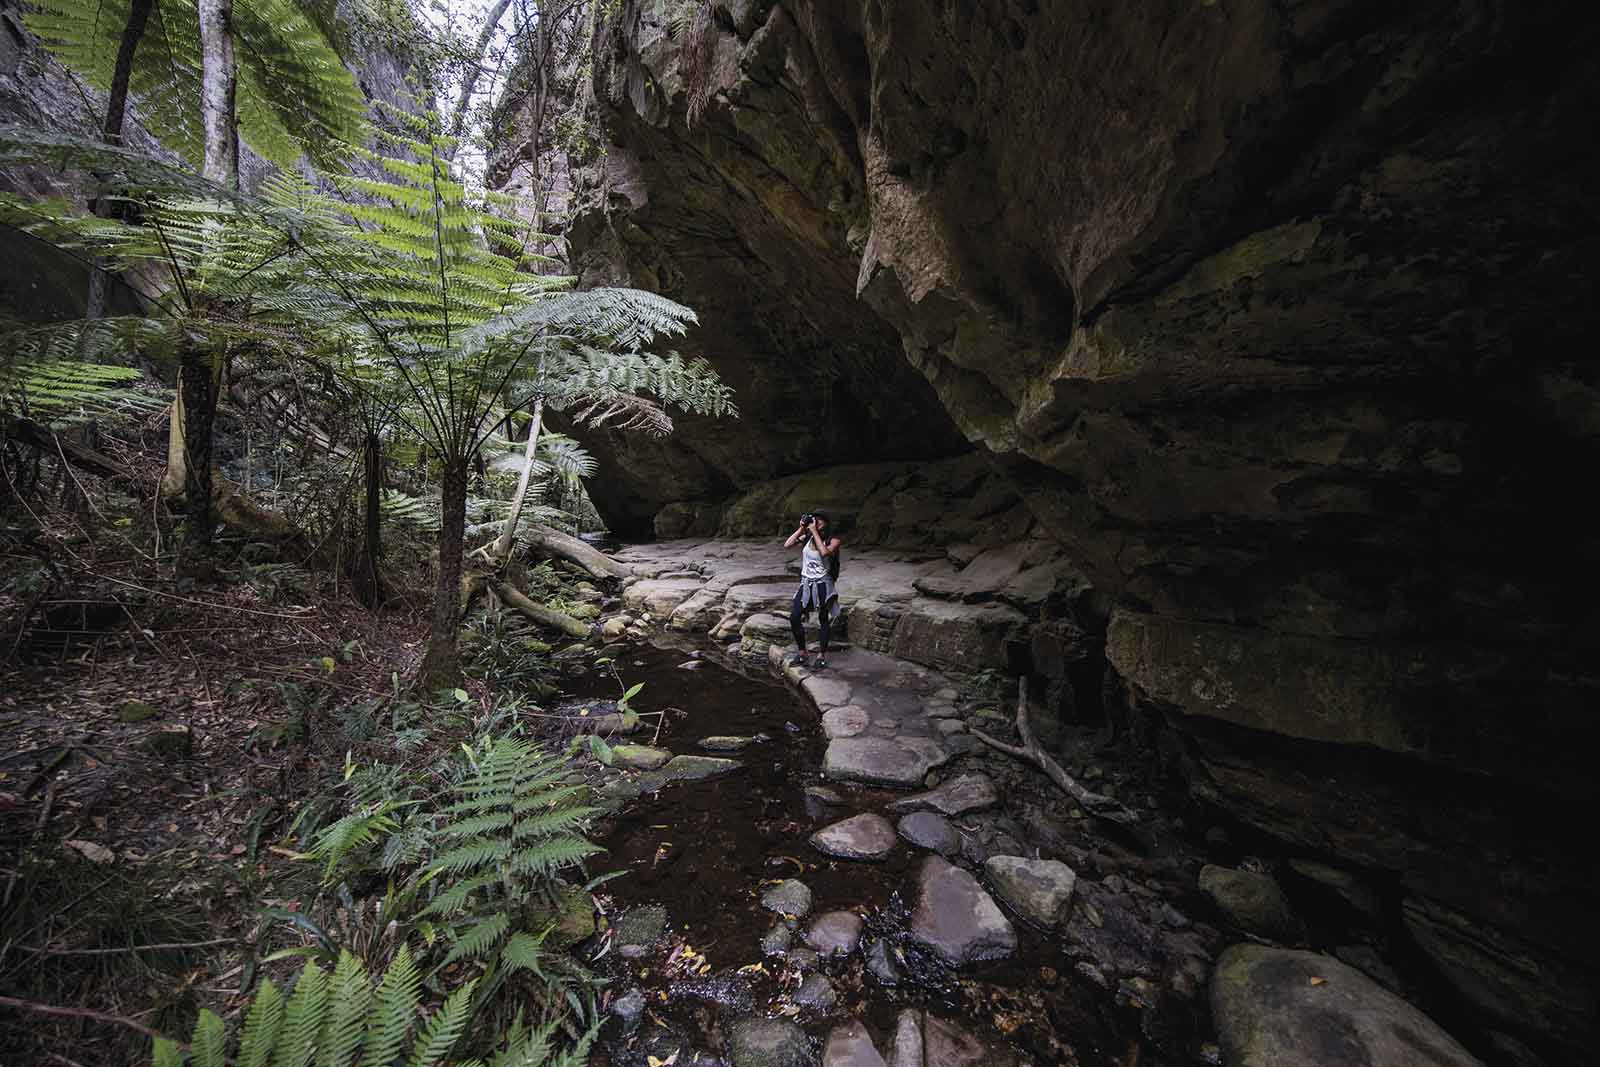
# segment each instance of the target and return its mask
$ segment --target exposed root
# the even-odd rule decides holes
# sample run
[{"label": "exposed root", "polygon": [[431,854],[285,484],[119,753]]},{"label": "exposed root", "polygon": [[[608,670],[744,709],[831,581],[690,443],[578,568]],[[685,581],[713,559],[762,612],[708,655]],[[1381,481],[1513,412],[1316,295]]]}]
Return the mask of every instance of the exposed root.
[{"label": "exposed root", "polygon": [[492,588],[504,603],[540,625],[561,631],[575,638],[587,639],[592,631],[588,625],[568,614],[537,603],[507,582],[498,582]]},{"label": "exposed root", "polygon": [[1078,782],[1038,744],[1029,723],[1027,681],[1025,677],[1020,679],[1016,727],[1022,745],[1008,744],[977,730],[971,731],[977,739],[992,748],[1034,765],[1090,815],[1123,825],[1135,825],[1139,820],[1136,813],[1111,797],[1092,792]]}]

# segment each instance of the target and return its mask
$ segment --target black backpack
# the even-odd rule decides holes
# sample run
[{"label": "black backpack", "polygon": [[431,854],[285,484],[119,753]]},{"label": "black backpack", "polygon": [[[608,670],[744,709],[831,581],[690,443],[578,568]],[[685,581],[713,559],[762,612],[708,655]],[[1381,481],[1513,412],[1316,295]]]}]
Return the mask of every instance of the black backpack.
[{"label": "black backpack", "polygon": [[836,548],[827,558],[827,562],[830,580],[837,581],[840,571],[840,548]]}]

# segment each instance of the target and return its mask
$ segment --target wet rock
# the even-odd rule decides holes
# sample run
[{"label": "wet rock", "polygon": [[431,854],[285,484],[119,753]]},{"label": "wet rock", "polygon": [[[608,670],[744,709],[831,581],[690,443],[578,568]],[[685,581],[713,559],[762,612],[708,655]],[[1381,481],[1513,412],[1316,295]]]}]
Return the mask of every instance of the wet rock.
[{"label": "wet rock", "polygon": [[1215,1022],[1226,1063],[1246,1067],[1287,1064],[1309,1067],[1344,1067],[1355,1062],[1385,1067],[1426,1063],[1434,1067],[1466,1067],[1480,1063],[1426,1015],[1350,967],[1325,955],[1254,945],[1235,945],[1222,955],[1214,972],[1211,997]]},{"label": "wet rock", "polygon": [[623,1035],[634,1033],[641,1022],[646,1005],[646,997],[640,989],[633,989],[618,998],[611,1007],[611,1013],[618,1018]]},{"label": "wet rock", "polygon": [[1290,908],[1277,883],[1270,875],[1206,865],[1199,874],[1199,887],[1208,896],[1227,919],[1241,930],[1269,940],[1296,943],[1305,936],[1304,926]]},{"label": "wet rock", "polygon": [[813,1058],[805,1033],[800,1027],[789,1021],[754,1017],[739,1020],[732,1026],[729,1043],[731,1067],[809,1067]]},{"label": "wet rock", "polygon": [[888,809],[894,812],[935,811],[947,816],[955,816],[992,807],[999,802],[999,794],[991,778],[981,773],[969,773],[960,775],[944,783],[935,789],[899,799],[889,804]]},{"label": "wet rock", "polygon": [[813,972],[806,977],[793,997],[794,1002],[801,1007],[820,1014],[827,1014],[837,1005],[838,995],[833,983],[825,976],[818,972]]},{"label": "wet rock", "polygon": [[1345,945],[1335,949],[1335,956],[1342,961],[1354,967],[1386,988],[1398,993],[1401,987],[1398,975],[1379,955],[1374,949],[1366,945]]},{"label": "wet rock", "polygon": [[818,966],[820,957],[814,950],[802,947],[793,949],[787,956],[789,965],[799,972],[804,973],[814,969]]},{"label": "wet rock", "polygon": [[675,756],[662,767],[660,773],[664,775],[668,781],[692,781],[709,779],[723,776],[741,768],[743,764],[738,761],[724,758],[687,755]]},{"label": "wet rock", "polygon": [[[829,1034],[823,1053],[823,1067],[886,1067],[884,1060],[876,1048],[866,1027],[858,1020],[834,1028]],[[919,1059],[916,1067],[922,1067]]]},{"label": "wet rock", "polygon": [[1009,1049],[989,1044],[953,1023],[914,1009],[907,1009],[899,1015],[887,1067],[1017,1067],[1017,1058]]},{"label": "wet rock", "polygon": [[808,786],[805,790],[805,796],[808,801],[814,801],[820,804],[834,806],[842,806],[845,802],[845,798],[835,790],[822,786]]},{"label": "wet rock", "polygon": [[976,961],[1008,957],[1016,951],[1017,933],[995,902],[970,873],[937,856],[925,859],[918,872],[918,901],[908,930],[915,940],[930,949],[949,965],[957,966]]},{"label": "wet rock", "polygon": [[626,633],[629,622],[622,616],[613,616],[605,621],[601,626],[601,637],[603,641],[614,642],[622,639]]},{"label": "wet rock", "polygon": [[615,760],[618,765],[632,769],[647,771],[656,770],[672,759],[672,753],[666,750],[643,745],[627,744],[611,745]]},{"label": "wet rock", "polygon": [[118,707],[118,719],[125,723],[135,723],[145,721],[159,714],[158,710],[152,705],[142,700],[132,699],[126,701]]},{"label": "wet rock", "polygon": [[855,705],[847,705],[830,709],[822,715],[821,724],[825,735],[829,740],[853,737],[865,732],[870,721],[867,711]]},{"label": "wet rock", "polygon": [[968,733],[961,733],[945,738],[943,745],[952,758],[971,754],[980,751],[983,747],[981,742],[975,737]]},{"label": "wet rock", "polygon": [[716,735],[702,739],[699,744],[703,750],[715,752],[739,752],[764,739],[759,737],[727,735]]},{"label": "wet rock", "polygon": [[947,738],[952,735],[966,732],[966,725],[958,719],[938,719],[935,725],[936,732],[941,736]]},{"label": "wet rock", "polygon": [[930,811],[910,813],[900,819],[897,826],[898,834],[913,845],[948,856],[961,850],[961,838],[954,826],[943,816]]},{"label": "wet rock", "polygon": [[931,744],[914,746],[884,737],[850,737],[836,739],[830,742],[825,754],[823,772],[825,776],[837,780],[903,787],[914,787],[921,784],[928,771],[948,760],[948,754],[933,739],[923,739]]},{"label": "wet rock", "polygon": [[712,1003],[734,1012],[748,1012],[754,1007],[754,995],[750,982],[741,974],[721,974],[702,977],[694,977],[678,980],[670,986],[669,995],[674,1000],[685,999]]},{"label": "wet rock", "polygon": [[1076,881],[1076,873],[1060,861],[1033,859],[1012,855],[995,855],[985,862],[985,875],[1004,901],[1031,922],[1046,928],[1057,926],[1066,918]]},{"label": "wet rock", "polygon": [[894,828],[884,817],[873,813],[863,813],[825,827],[811,836],[810,843],[818,851],[833,857],[854,860],[881,860],[893,849],[896,839]]},{"label": "wet rock", "polygon": [[619,955],[628,958],[639,958],[646,954],[665,933],[667,918],[666,908],[658,905],[649,905],[634,908],[625,913],[618,922],[613,936]]},{"label": "wet rock", "polygon": [[779,924],[762,937],[761,946],[763,954],[770,957],[784,956],[790,949],[793,939],[793,932],[787,925]]},{"label": "wet rock", "polygon": [[860,941],[863,927],[863,920],[855,913],[841,910],[824,913],[813,922],[806,934],[806,943],[823,957],[846,957],[855,951]]},{"label": "wet rock", "polygon": [[1333,892],[1352,908],[1366,918],[1376,920],[1382,916],[1383,906],[1378,894],[1364,881],[1349,871],[1313,860],[1296,859],[1289,862],[1289,867],[1297,874]]},{"label": "wet rock", "polygon": [[847,705],[851,703],[852,688],[850,683],[840,678],[823,675],[811,674],[801,682],[801,688],[820,709],[829,709]]},{"label": "wet rock", "polygon": [[888,943],[881,939],[875,939],[869,943],[864,953],[866,968],[881,984],[892,987],[898,985],[900,980],[900,973]]},{"label": "wet rock", "polygon": [[790,918],[801,918],[809,912],[812,904],[812,893],[809,887],[797,880],[787,879],[770,887],[763,892],[760,899],[762,906],[768,910]]}]

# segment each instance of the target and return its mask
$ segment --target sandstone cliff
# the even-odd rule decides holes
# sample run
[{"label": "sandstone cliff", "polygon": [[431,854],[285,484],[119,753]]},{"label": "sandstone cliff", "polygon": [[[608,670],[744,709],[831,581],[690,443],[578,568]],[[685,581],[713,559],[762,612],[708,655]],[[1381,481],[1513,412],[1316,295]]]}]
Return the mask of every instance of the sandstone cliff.
[{"label": "sandstone cliff", "polygon": [[1584,4],[1159,2],[916,4],[729,0],[673,36],[653,5],[628,2],[606,32],[596,75],[612,142],[591,170],[571,239],[584,276],[654,287],[699,309],[704,325],[692,342],[738,390],[744,417],[734,425],[686,420],[668,444],[589,435],[614,472],[593,498],[621,532],[738,533],[767,480],[842,463],[936,460],[976,451],[1025,507],[1024,525],[1056,541],[1111,603],[1105,651],[1135,713],[1172,732],[1193,792],[1303,852],[1331,858],[1374,879],[1466,1013],[1558,1058],[1595,1039],[1595,864],[1569,836],[1564,815],[1593,803],[1597,626],[1590,577],[1600,544],[1583,505],[1600,429],[1595,333],[1597,13]]}]

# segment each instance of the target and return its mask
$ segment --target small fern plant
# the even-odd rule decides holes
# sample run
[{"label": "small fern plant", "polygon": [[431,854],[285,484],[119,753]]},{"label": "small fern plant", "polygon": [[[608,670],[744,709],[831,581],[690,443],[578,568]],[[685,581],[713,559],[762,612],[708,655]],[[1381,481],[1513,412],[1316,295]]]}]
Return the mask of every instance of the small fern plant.
[{"label": "small fern plant", "polygon": [[568,979],[589,980],[572,961],[546,955],[545,942],[562,918],[576,889],[559,877],[602,849],[582,834],[598,810],[581,802],[587,787],[575,778],[566,763],[516,738],[486,738],[467,754],[471,770],[454,790],[455,801],[442,811],[447,822],[436,832],[443,849],[427,867],[422,879],[446,886],[419,914],[423,920],[436,925],[450,947],[438,966],[440,970],[458,961],[478,961],[484,969],[475,1001],[480,1006],[513,976],[524,972],[539,982],[550,1001],[568,992]]},{"label": "small fern plant", "polygon": [[593,1034],[580,1038],[575,1046],[558,1052],[552,1046],[553,1025],[528,1030],[518,1019],[508,1030],[503,1043],[488,1059],[456,1060],[451,1055],[471,1021],[475,978],[458,986],[428,1018],[421,1011],[422,976],[408,951],[402,948],[376,987],[365,968],[349,953],[342,954],[331,975],[312,962],[304,967],[287,998],[269,981],[263,981],[252,1000],[236,1049],[231,1050],[223,1019],[209,1010],[202,1010],[186,1055],[174,1041],[164,1038],[154,1039],[154,1067],[217,1067],[315,1063],[332,1067],[387,1067],[403,1059],[411,1067],[433,1067],[447,1062],[462,1067],[576,1067],[585,1062]]}]

